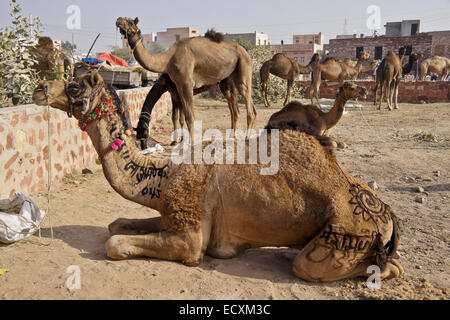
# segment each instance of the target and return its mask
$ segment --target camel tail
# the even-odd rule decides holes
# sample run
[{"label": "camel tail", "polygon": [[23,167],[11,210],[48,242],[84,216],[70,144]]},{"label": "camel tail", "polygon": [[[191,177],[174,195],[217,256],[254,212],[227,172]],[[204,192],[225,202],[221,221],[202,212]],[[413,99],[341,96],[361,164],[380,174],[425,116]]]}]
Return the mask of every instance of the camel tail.
[{"label": "camel tail", "polygon": [[390,216],[393,223],[393,229],[391,237],[388,243],[384,247],[381,240],[381,235],[379,234],[377,235],[376,252],[376,264],[380,267],[381,271],[384,271],[386,267],[386,262],[391,260],[395,258],[399,258],[397,252],[400,236],[400,228],[398,219],[394,213],[390,210]]},{"label": "camel tail", "polygon": [[215,31],[213,27],[212,29],[207,30],[207,31],[205,34],[205,38],[207,38],[215,42],[220,43],[224,41],[224,35],[221,33]]}]

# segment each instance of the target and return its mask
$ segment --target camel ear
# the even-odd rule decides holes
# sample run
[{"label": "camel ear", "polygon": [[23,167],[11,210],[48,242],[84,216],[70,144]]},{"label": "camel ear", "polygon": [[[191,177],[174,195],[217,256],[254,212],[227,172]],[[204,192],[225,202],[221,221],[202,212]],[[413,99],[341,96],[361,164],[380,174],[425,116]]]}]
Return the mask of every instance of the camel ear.
[{"label": "camel ear", "polygon": [[98,71],[99,70],[94,70],[91,74],[90,82],[92,87],[93,88],[98,87],[103,81],[103,80],[100,75]]},{"label": "camel ear", "polygon": [[135,25],[137,26],[137,25],[139,21],[138,17],[137,16],[134,20]]}]

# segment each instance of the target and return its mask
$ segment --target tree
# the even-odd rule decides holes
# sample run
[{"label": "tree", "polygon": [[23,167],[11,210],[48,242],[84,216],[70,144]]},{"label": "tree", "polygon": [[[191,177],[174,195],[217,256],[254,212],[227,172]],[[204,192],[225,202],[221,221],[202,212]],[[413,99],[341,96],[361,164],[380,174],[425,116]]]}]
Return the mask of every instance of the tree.
[{"label": "tree", "polygon": [[[252,85],[252,94],[253,100],[257,103],[263,103],[263,99],[261,93],[261,87],[260,70],[262,66],[265,62],[269,60],[273,57],[273,53],[269,50],[262,46],[255,46],[248,52],[253,60]],[[269,84],[267,88],[267,95],[268,99],[275,102],[284,99],[287,91],[287,81],[275,76],[271,74],[269,80]],[[294,84],[292,91],[292,97],[296,98],[300,98],[304,96],[304,92],[307,88],[301,88]]]},{"label": "tree", "polygon": [[129,64],[134,64],[136,61],[129,48],[121,48],[114,46],[113,45],[111,52],[114,55],[123,59]]},{"label": "tree", "polygon": [[72,43],[68,41],[63,41],[61,45],[62,51],[68,55],[73,57],[74,54],[76,49],[77,49],[77,45]]},{"label": "tree", "polygon": [[153,54],[158,54],[167,51],[167,48],[160,44],[155,42],[145,47]]},{"label": "tree", "polygon": [[15,0],[11,0],[10,5],[11,8],[12,26],[6,27],[0,29],[0,105],[6,105],[24,103],[30,103],[32,94],[40,79],[37,71],[32,67],[37,63],[34,51],[35,43],[41,32],[41,24],[38,17],[33,21],[26,17],[22,16],[20,7]]},{"label": "tree", "polygon": [[256,47],[256,46],[245,40],[241,37],[239,37],[233,40],[233,41],[237,43],[243,47],[247,52],[249,52]]}]

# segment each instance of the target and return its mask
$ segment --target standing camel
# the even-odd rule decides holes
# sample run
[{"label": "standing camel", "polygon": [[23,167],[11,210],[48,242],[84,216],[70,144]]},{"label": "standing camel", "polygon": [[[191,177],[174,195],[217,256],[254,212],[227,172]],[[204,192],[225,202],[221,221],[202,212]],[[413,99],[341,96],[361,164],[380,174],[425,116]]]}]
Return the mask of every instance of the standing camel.
[{"label": "standing camel", "polygon": [[340,86],[344,85],[344,81],[357,75],[361,72],[363,62],[370,58],[370,54],[363,52],[360,57],[356,66],[352,67],[347,65],[343,62],[331,57],[326,59],[323,63],[314,65],[313,68],[312,84],[310,89],[311,103],[314,104],[314,98],[316,99],[319,107],[321,107],[319,99],[319,91],[322,79],[331,81],[335,82],[339,82]]},{"label": "standing camel", "polygon": [[441,76],[441,81],[445,81],[450,72],[450,59],[445,57],[438,56],[434,56],[425,60],[420,64],[419,71],[419,80],[424,80],[427,73],[431,72],[440,74]]},{"label": "standing camel", "polygon": [[122,35],[127,38],[134,56],[141,66],[150,71],[168,75],[175,85],[181,104],[190,135],[193,136],[193,125],[194,115],[193,104],[194,90],[202,87],[219,83],[227,100],[231,114],[231,121],[232,129],[236,129],[236,125],[238,117],[237,95],[238,91],[244,99],[247,109],[247,130],[253,129],[256,116],[256,110],[252,100],[252,60],[246,50],[236,43],[223,41],[223,37],[217,36],[213,39],[204,37],[184,39],[178,40],[168,51],[158,54],[151,54],[143,45],[140,31],[137,26],[138,18],[134,20],[130,18],[118,18],[116,24]]},{"label": "standing camel", "polygon": [[380,110],[383,98],[383,87],[385,87],[385,93],[387,101],[388,110],[392,110],[392,104],[394,104],[394,109],[398,109],[398,89],[402,75],[403,70],[402,61],[405,56],[405,49],[402,47],[399,52],[400,56],[393,52],[392,51],[388,52],[387,56],[384,58],[377,71],[377,76],[375,90],[375,101],[377,100],[376,95],[378,87],[380,87],[380,100],[378,110]]},{"label": "standing camel", "polygon": [[260,70],[261,86],[261,93],[266,107],[271,107],[267,97],[267,87],[269,82],[270,74],[272,74],[283,79],[287,80],[287,94],[283,105],[286,106],[289,102],[292,88],[295,81],[299,74],[309,74],[312,70],[312,65],[320,60],[320,55],[316,53],[313,56],[309,64],[306,66],[301,65],[295,60],[280,53],[278,53],[273,56],[271,60],[266,61],[262,66]]}]

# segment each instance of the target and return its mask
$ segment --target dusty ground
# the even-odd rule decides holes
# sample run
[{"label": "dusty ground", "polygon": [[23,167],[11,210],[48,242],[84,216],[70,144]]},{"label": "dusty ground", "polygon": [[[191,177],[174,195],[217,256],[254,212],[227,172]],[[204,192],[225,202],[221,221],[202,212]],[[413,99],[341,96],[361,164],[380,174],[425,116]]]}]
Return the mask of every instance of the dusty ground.
[{"label": "dusty ground", "polygon": [[[114,192],[98,169],[93,167],[94,175],[73,174],[63,181],[52,185],[50,215],[55,238],[50,246],[41,246],[37,235],[10,246],[0,246],[0,268],[9,269],[8,273],[0,276],[0,299],[373,299],[448,299],[450,286],[449,263],[450,129],[450,104],[400,105],[400,111],[377,110],[366,102],[362,114],[359,109],[349,110],[331,134],[348,145],[347,149],[338,151],[338,159],[346,171],[366,182],[375,180],[379,187],[378,193],[383,201],[391,205],[401,220],[402,232],[400,248],[401,262],[406,272],[403,278],[383,282],[381,290],[370,292],[362,278],[322,284],[307,283],[295,277],[291,270],[292,261],[297,254],[296,250],[284,248],[267,248],[247,251],[243,256],[230,260],[220,260],[206,257],[201,265],[193,268],[177,263],[144,258],[125,261],[112,261],[106,257],[104,244],[108,237],[107,225],[119,217],[140,218],[155,216],[156,212],[123,199]],[[225,130],[229,127],[229,113],[225,104],[217,101],[197,99],[196,118],[204,121],[204,127],[218,127]],[[72,265],[79,266],[81,271],[81,290],[70,291],[66,288],[67,268]],[[169,143],[170,119],[167,115],[154,132],[155,138]],[[258,105],[257,127],[262,128],[270,116],[277,108],[266,109]],[[46,191],[32,196],[43,210],[47,209]],[[50,240],[49,220],[45,220],[42,241],[47,244]],[[427,201],[422,204],[414,201],[419,194],[414,189],[419,186],[423,187],[426,193],[421,194]],[[245,128],[245,110],[241,109],[240,128]],[[438,141],[425,141],[434,137]]]}]

